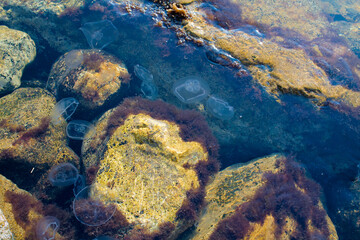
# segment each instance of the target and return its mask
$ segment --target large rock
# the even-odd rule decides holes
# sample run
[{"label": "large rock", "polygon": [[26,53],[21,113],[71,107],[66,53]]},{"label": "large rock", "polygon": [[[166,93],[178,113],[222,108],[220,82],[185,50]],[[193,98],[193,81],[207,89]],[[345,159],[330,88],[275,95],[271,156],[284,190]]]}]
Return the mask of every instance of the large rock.
[{"label": "large rock", "polygon": [[57,99],[68,97],[74,97],[79,101],[80,105],[78,111],[80,111],[79,115],[86,116],[87,119],[91,116],[96,116],[99,111],[103,112],[111,107],[113,107],[127,95],[129,91],[130,75],[125,65],[118,58],[99,50],[73,50],[61,56],[53,66],[47,84],[47,88],[54,94]]},{"label": "large rock", "polygon": [[[275,1],[267,0],[254,1],[240,0],[230,0],[229,3],[234,5],[234,11],[236,11],[236,6],[241,14],[242,20],[246,22],[255,23],[268,27],[271,29],[282,29],[286,31],[290,30],[289,33],[294,32],[305,37],[306,40],[311,40],[321,37],[329,31],[329,23],[321,7],[321,1],[317,0],[302,0],[290,3],[286,0]],[[218,1],[214,1],[216,5]]]},{"label": "large rock", "polygon": [[[2,209],[5,218],[8,223],[13,234],[13,238],[8,238],[18,240],[23,239],[37,239],[36,234],[36,225],[39,220],[44,216],[52,211],[43,206],[43,204],[30,194],[26,191],[19,188],[12,182],[0,174],[0,213]],[[57,233],[55,239],[63,239],[62,236]],[[1,229],[1,216],[0,214],[0,231]],[[0,238],[1,236],[1,230],[0,232]],[[0,239],[6,239],[5,237]]]},{"label": "large rock", "polygon": [[[214,140],[204,125],[202,135],[190,137],[193,133],[185,137],[189,132],[184,128],[195,129],[191,127],[193,121],[202,124],[202,117],[194,112],[182,112],[160,101],[153,102],[136,98],[127,101],[114,110],[107,111],[96,125],[96,130],[102,137],[96,134],[88,137],[83,146],[83,160],[86,167],[97,165],[99,169],[94,178],[93,189],[97,191],[103,200],[116,203],[117,209],[121,211],[130,222],[150,233],[159,230],[162,225],[169,223],[174,226],[168,238],[172,239],[192,225],[202,204],[204,183],[206,184],[208,176],[216,171],[216,166],[213,155],[217,145],[212,146],[213,150],[209,150],[209,143]],[[182,126],[174,120],[169,120],[177,114],[182,120]],[[195,138],[205,138],[199,142]],[[121,121],[120,125],[116,124],[117,120]],[[101,143],[101,138],[106,140]]]},{"label": "large rock", "polygon": [[[10,179],[21,181],[26,181],[34,176],[33,171],[36,173],[47,171],[51,166],[64,162],[72,162],[79,167],[79,158],[66,144],[66,136],[65,131],[66,123],[64,120],[57,124],[50,123],[50,116],[56,102],[54,97],[48,91],[38,88],[20,88],[10,94],[0,98],[0,164],[3,165],[1,173],[6,175]],[[20,184],[20,182],[15,183]]]},{"label": "large rock", "polygon": [[305,176],[303,170],[293,162],[289,162],[279,155],[272,155],[244,164],[233,165],[223,170],[216,175],[214,181],[206,187],[206,199],[208,203],[201,217],[193,238],[194,240],[205,239],[283,239],[310,239],[309,236],[321,236],[327,239],[338,239],[334,225],[326,214],[319,199],[319,187]]},{"label": "large rock", "polygon": [[185,28],[191,34],[201,38],[205,39],[219,48],[227,51],[247,65],[255,79],[270,93],[277,95],[281,93],[291,93],[305,96],[309,98],[314,98],[321,103],[329,99],[335,99],[353,107],[360,107],[360,92],[350,90],[342,86],[331,84],[328,77],[324,71],[314,63],[303,49],[288,49],[274,42],[251,35],[241,31],[226,31],[208,23],[201,15],[201,8],[192,6],[192,18],[187,21]]},{"label": "large rock", "polygon": [[0,94],[2,94],[11,91],[20,86],[20,81],[22,74],[23,70],[27,64],[34,60],[36,53],[36,49],[35,44],[28,34],[17,30],[11,29],[5,26],[0,26],[0,90]]}]

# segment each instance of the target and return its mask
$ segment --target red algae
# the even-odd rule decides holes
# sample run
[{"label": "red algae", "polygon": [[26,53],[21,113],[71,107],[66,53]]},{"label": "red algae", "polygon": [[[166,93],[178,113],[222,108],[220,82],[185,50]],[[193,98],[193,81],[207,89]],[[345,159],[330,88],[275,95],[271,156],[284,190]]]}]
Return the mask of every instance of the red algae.
[{"label": "red algae", "polygon": [[33,138],[37,138],[44,134],[47,131],[50,124],[51,118],[49,117],[44,117],[43,119],[42,117],[40,124],[27,130],[16,140],[12,143],[12,145],[23,144],[27,144],[29,140]]},{"label": "red algae", "polygon": [[[330,235],[326,219],[326,212],[318,206],[320,191],[319,185],[305,176],[305,170],[292,160],[286,158],[277,161],[276,166],[283,168],[277,173],[268,172],[263,175],[264,185],[258,189],[251,200],[241,205],[236,209],[235,213],[221,221],[217,226],[209,239],[235,239],[242,238],[248,234],[250,230],[250,223],[258,223],[263,224],[267,216],[270,215],[274,217],[276,225],[275,235],[278,239],[283,232],[283,228],[286,223],[286,218],[289,217],[295,220],[295,230],[290,237],[297,239],[311,239],[314,233],[326,238]],[[309,222],[310,220],[315,230],[310,230]]]}]

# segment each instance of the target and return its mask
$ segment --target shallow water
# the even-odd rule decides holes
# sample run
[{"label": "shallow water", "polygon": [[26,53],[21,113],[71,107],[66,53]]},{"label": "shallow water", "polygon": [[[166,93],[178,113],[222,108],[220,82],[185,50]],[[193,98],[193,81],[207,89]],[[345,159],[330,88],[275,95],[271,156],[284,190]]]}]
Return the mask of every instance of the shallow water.
[{"label": "shallow water", "polygon": [[[308,170],[314,180],[321,184],[324,191],[324,199],[327,205],[328,213],[334,222],[341,239],[352,239],[350,232],[360,235],[360,230],[347,225],[337,214],[339,210],[350,208],[350,204],[355,195],[349,188],[358,175],[358,165],[360,161],[360,124],[359,115],[340,108],[336,102],[318,106],[305,97],[282,93],[277,99],[250,77],[237,74],[239,70],[220,60],[217,64],[213,58],[209,59],[209,48],[197,45],[190,41],[178,44],[179,39],[173,29],[156,27],[150,12],[154,11],[149,7],[145,14],[135,10],[131,15],[120,11],[111,21],[120,33],[119,39],[105,47],[104,50],[116,56],[124,62],[130,73],[134,76],[134,67],[138,64],[150,71],[158,90],[159,97],[165,101],[183,109],[196,109],[204,115],[220,144],[220,159],[222,168],[241,162],[242,163],[277,152],[292,155]],[[211,90],[211,95],[218,96],[234,107],[235,115],[230,121],[218,119],[202,108],[206,100],[198,104],[185,104],[178,100],[171,91],[173,84],[181,78],[194,75],[206,80]],[[49,62],[54,62],[62,53],[48,46],[44,46],[49,48],[40,52],[33,63],[26,68],[23,77],[23,86],[45,86],[50,68]],[[349,70],[343,74],[332,74],[332,84],[339,84],[358,90],[359,86]],[[72,40],[84,48],[89,48],[86,39],[79,31]],[[85,13],[81,18],[81,23],[101,20],[100,15]],[[79,142],[70,140],[69,145],[79,153]],[[257,33],[252,27],[236,28],[245,32]],[[348,69],[347,64],[340,60],[338,69]],[[31,186],[27,186],[19,181],[21,187],[31,190]],[[270,34],[266,32],[257,35],[262,38]],[[337,14],[333,21],[343,21]],[[72,119],[82,119],[76,113]],[[0,170],[1,175],[8,175],[4,170]],[[141,85],[135,80],[135,89]],[[310,45],[304,44],[305,49]],[[23,28],[22,23],[18,28]]]}]

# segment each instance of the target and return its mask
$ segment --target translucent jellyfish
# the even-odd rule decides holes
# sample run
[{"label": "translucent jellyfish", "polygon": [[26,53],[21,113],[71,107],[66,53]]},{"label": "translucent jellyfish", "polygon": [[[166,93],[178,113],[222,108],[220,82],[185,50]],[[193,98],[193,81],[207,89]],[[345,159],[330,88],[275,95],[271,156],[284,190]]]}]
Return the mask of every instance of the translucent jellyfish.
[{"label": "translucent jellyfish", "polygon": [[39,221],[36,226],[36,235],[38,240],[51,240],[55,239],[56,234],[60,226],[60,222],[56,217],[50,216],[46,216],[39,220]]},{"label": "translucent jellyfish", "polygon": [[119,37],[119,32],[112,22],[108,20],[101,20],[103,21],[85,23],[80,29],[82,31],[86,38],[91,48],[102,49],[114,41]]},{"label": "translucent jellyfish", "polygon": [[225,120],[230,120],[234,115],[234,108],[231,106],[225,101],[219,98],[214,96],[210,96],[207,101],[207,108],[210,113],[214,116],[220,119]]},{"label": "translucent jellyfish", "polygon": [[94,127],[90,122],[82,120],[74,120],[69,122],[66,128],[66,132],[68,137],[75,140],[83,140],[87,132],[95,130],[94,129]]},{"label": "translucent jellyfish", "polygon": [[134,68],[134,72],[137,77],[142,81],[141,86],[141,91],[145,97],[146,98],[153,100],[157,98],[158,97],[158,93],[157,88],[153,80],[153,75],[145,68],[139,65],[136,65]]},{"label": "translucent jellyfish", "polygon": [[85,225],[90,226],[98,226],[103,224],[110,220],[114,213],[115,213],[116,207],[115,205],[101,200],[101,198],[93,191],[91,186],[85,188],[78,193],[75,198],[73,202],[73,208],[74,214],[78,221]]},{"label": "translucent jellyfish", "polygon": [[192,76],[190,77],[183,78],[175,82],[173,86],[173,92],[177,98],[181,101],[185,103],[195,103],[199,102],[204,99],[209,95],[210,91],[210,89],[207,83],[203,80],[197,77]]},{"label": "translucent jellyfish", "polygon": [[107,236],[99,236],[93,239],[94,240],[115,240],[117,239]]},{"label": "translucent jellyfish", "polygon": [[62,117],[66,120],[70,118],[73,115],[79,104],[78,100],[74,99],[76,98],[69,97],[71,98],[65,98],[60,100],[55,106],[51,114],[52,120],[53,123],[56,124],[60,123]]},{"label": "translucent jellyfish", "polygon": [[52,167],[50,172],[48,178],[50,182],[53,186],[68,186],[74,184],[78,177],[78,171],[74,165],[70,163],[62,163],[53,167]]},{"label": "translucent jellyfish", "polygon": [[70,71],[79,67],[83,62],[84,55],[80,52],[82,51],[75,50],[72,50],[65,55],[65,60],[64,58],[66,70],[64,74],[62,75],[66,76]]},{"label": "translucent jellyfish", "polygon": [[74,185],[73,192],[75,196],[83,189],[86,187],[86,181],[84,176],[82,175],[78,175],[78,176],[75,182],[74,181]]}]

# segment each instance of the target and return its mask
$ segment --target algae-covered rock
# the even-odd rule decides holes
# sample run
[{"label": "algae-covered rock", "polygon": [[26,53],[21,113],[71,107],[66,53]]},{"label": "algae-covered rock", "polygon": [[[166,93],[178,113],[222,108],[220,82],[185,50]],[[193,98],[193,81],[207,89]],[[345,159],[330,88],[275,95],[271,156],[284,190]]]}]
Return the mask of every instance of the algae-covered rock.
[{"label": "algae-covered rock", "polygon": [[315,0],[302,0],[294,2],[290,2],[286,0],[275,1],[267,0],[254,1],[242,0],[230,0],[229,2],[240,8],[241,10],[242,17],[245,22],[255,22],[261,25],[267,26],[272,29],[280,28],[286,31],[290,30],[303,36],[308,40],[312,40],[321,37],[329,31],[329,24],[321,6],[321,1]]},{"label": "algae-covered rock", "polygon": [[294,239],[307,239],[311,236],[316,236],[322,239],[339,239],[333,224],[323,208],[319,198],[319,186],[307,178],[303,169],[293,162],[286,160],[281,155],[272,155],[244,164],[239,164],[228,167],[217,174],[213,182],[206,187],[206,199],[208,203],[200,219],[192,239],[233,239],[229,236],[238,237],[235,239]]},{"label": "algae-covered rock", "polygon": [[355,0],[346,0],[341,2],[337,1],[321,1],[322,8],[325,13],[329,16],[330,20],[330,24],[333,29],[338,32],[340,36],[344,37],[349,45],[356,54],[360,57],[360,44],[358,40],[360,35],[360,17],[359,19],[360,11],[360,2]]},{"label": "algae-covered rock", "polygon": [[[21,240],[22,239],[37,239],[36,234],[36,224],[44,215],[48,213],[40,201],[39,201],[28,192],[19,188],[12,182],[6,178],[0,174],[0,213],[3,212],[4,216],[8,223],[14,237],[9,239]],[[58,240],[66,239],[58,233],[56,233],[55,239]],[[1,213],[0,215],[0,231],[1,229]],[[6,239],[5,237],[0,239]],[[1,237],[1,230],[0,235]]]},{"label": "algae-covered rock", "polygon": [[[88,137],[83,146],[83,160],[86,167],[97,165],[99,167],[92,186],[99,194],[104,201],[116,203],[117,209],[124,214],[128,221],[150,233],[157,231],[165,224],[170,223],[174,226],[167,238],[172,239],[192,225],[202,204],[204,183],[205,185],[208,177],[217,170],[214,155],[216,151],[216,144],[211,151],[209,147],[210,142],[217,144],[211,135],[205,139],[206,134],[210,133],[200,114],[190,111],[181,111],[161,101],[150,101],[136,98],[130,100],[128,99],[116,109],[108,111],[98,122],[95,127],[97,134]],[[195,121],[204,126],[199,126],[204,132],[199,131],[194,127]],[[190,132],[190,130],[200,133],[199,137]],[[183,119],[177,122],[176,118]],[[201,142],[197,140],[203,138]]]},{"label": "algae-covered rock", "polygon": [[99,110],[103,110],[111,104],[119,102],[123,97],[127,95],[128,87],[130,80],[130,75],[125,65],[119,59],[100,50],[73,50],[60,57],[58,61],[53,66],[47,84],[47,88],[59,99],[66,97],[75,97],[80,103],[79,111],[84,110],[86,116],[92,115],[96,115]]},{"label": "algae-covered rock", "polygon": [[[75,153],[66,145],[66,139],[65,130],[66,122],[64,121],[56,125],[50,122],[50,114],[56,102],[54,97],[48,91],[38,88],[20,88],[10,94],[0,98],[0,153],[1,159],[0,163],[6,164],[15,170],[16,174],[21,174],[18,180],[32,176],[30,172],[33,167],[35,171],[45,171],[54,165],[64,162],[71,162],[79,166],[79,159]],[[2,174],[6,174],[7,178],[10,173],[10,169],[6,169]]]},{"label": "algae-covered rock", "polygon": [[28,34],[17,30],[11,29],[5,26],[0,26],[0,94],[2,94],[11,91],[20,86],[20,81],[22,74],[23,70],[27,64],[34,60],[36,53],[36,49],[35,44]]},{"label": "algae-covered rock", "polygon": [[193,6],[192,18],[188,20],[185,29],[194,36],[205,39],[219,48],[227,51],[247,65],[254,78],[269,92],[276,95],[282,93],[291,93],[304,96],[315,99],[322,104],[328,99],[335,99],[353,107],[360,107],[360,92],[351,90],[339,85],[332,85],[324,71],[314,63],[303,49],[293,49],[285,48],[274,42],[239,31],[227,31],[207,23],[201,15],[201,9]]}]

